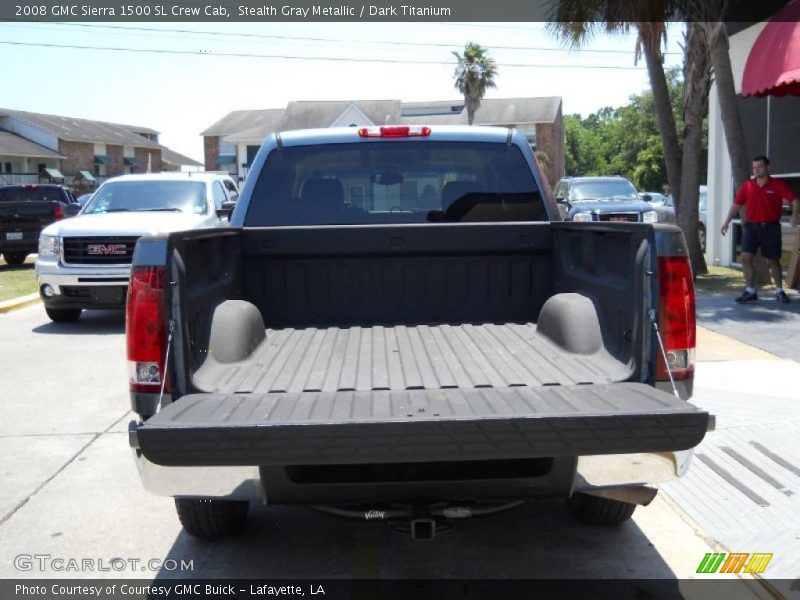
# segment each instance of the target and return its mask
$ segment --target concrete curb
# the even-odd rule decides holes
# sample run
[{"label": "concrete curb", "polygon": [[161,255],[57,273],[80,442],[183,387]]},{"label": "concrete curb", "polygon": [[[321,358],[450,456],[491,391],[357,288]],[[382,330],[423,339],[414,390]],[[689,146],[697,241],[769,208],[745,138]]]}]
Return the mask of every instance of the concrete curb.
[{"label": "concrete curb", "polygon": [[0,302],[0,314],[10,312],[14,310],[40,302],[42,300],[37,292],[29,295],[19,297],[6,301]]}]

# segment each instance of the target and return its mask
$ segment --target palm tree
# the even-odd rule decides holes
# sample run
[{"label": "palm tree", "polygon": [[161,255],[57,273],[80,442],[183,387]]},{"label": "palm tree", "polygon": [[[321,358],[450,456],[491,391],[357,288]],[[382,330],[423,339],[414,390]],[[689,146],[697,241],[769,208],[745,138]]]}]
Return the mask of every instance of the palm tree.
[{"label": "palm tree", "polygon": [[[612,34],[627,33],[633,28],[638,34],[635,52],[636,61],[643,56],[648,70],[658,126],[661,137],[668,182],[679,216],[682,208],[682,169],[685,164],[670,100],[664,65],[662,46],[666,39],[666,23],[686,12],[693,0],[650,0],[646,2],[632,2],[628,0],[552,0],[553,8],[548,28],[573,47],[579,47],[600,30]],[[698,226],[696,210],[684,210],[684,232],[689,244],[690,256],[695,275],[707,272],[705,262],[698,244],[691,243]],[[700,93],[701,85],[685,87],[684,106],[688,106],[686,94]],[[696,106],[696,99],[688,98],[690,106]],[[697,194],[689,192],[690,196],[697,202]],[[689,221],[694,213],[694,223]]]},{"label": "palm tree", "polygon": [[704,117],[708,114],[708,97],[711,81],[711,69],[708,39],[702,24],[695,22],[688,22],[685,36],[684,89],[683,115],[684,119],[682,159],[681,186],[680,194],[682,201],[676,208],[676,219],[678,226],[684,231],[694,274],[707,273],[707,267],[697,233],[698,229],[700,170],[701,143]]},{"label": "palm tree", "polygon": [[[551,22],[548,27],[562,39],[574,47],[579,47],[599,31],[615,34],[627,33],[631,28],[635,28],[638,33],[636,48],[636,59],[644,56],[651,84],[655,112],[662,143],[668,183],[676,205],[680,203],[681,151],[676,124],[669,95],[669,90],[663,64],[662,41],[666,35],[665,21],[643,21],[639,22],[609,21],[602,20],[602,4],[583,0],[558,0],[558,14],[571,13],[568,20],[559,16],[557,21]],[[571,10],[573,5],[585,5]]]},{"label": "palm tree", "polygon": [[723,18],[728,8],[729,0],[707,0],[699,9],[705,11],[695,19],[705,32],[707,38],[720,107],[720,113],[731,163],[735,189],[750,177],[750,162],[747,151],[738,105],[729,52],[729,39]]},{"label": "palm tree", "polygon": [[495,61],[488,54],[488,50],[473,42],[468,42],[465,47],[462,55],[454,51],[453,54],[458,62],[454,73],[455,87],[464,97],[468,118],[468,124],[472,125],[475,115],[488,88],[496,88],[495,80],[497,69]]}]

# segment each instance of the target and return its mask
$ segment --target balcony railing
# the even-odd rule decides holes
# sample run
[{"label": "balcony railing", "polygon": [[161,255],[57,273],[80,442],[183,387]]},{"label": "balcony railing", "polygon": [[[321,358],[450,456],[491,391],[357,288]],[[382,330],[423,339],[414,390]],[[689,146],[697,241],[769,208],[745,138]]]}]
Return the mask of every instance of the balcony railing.
[{"label": "balcony railing", "polygon": [[11,185],[30,184],[39,183],[40,179],[38,173],[0,173],[0,185]]},{"label": "balcony railing", "polygon": [[[10,173],[0,173],[0,185],[18,185],[44,183],[48,182],[47,178],[39,175],[38,173],[23,173],[14,172]],[[79,187],[81,183],[80,177],[72,175],[65,175],[63,182],[59,181],[57,183],[63,183],[70,187]],[[110,177],[108,176],[99,176],[95,176],[96,182],[95,187],[98,187]]]}]

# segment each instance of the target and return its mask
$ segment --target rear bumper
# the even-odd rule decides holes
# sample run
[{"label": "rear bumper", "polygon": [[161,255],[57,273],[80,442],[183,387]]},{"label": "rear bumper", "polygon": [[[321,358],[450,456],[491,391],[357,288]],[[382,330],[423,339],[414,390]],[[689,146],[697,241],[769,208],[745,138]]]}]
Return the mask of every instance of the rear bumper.
[{"label": "rear bumper", "polygon": [[368,483],[296,485],[289,481],[283,468],[263,471],[257,467],[167,467],[150,462],[139,450],[134,450],[134,457],[142,484],[147,491],[158,496],[238,499],[280,503],[332,503],[393,502],[424,497],[452,500],[462,498],[489,499],[511,499],[558,495],[568,496],[575,491],[587,492],[593,490],[663,483],[677,479],[686,474],[695,449],[674,452],[621,454],[577,458],[577,468],[574,461],[561,460],[554,463],[554,470],[541,477],[463,481],[387,483],[383,485]]},{"label": "rear bumper", "polygon": [[[615,384],[611,385],[477,390],[432,390],[245,395],[200,394],[181,398],[141,425],[132,424],[130,436],[145,487],[158,494],[234,497],[242,493],[251,494],[255,484],[274,500],[307,502],[346,501],[372,487],[383,491],[370,494],[376,500],[387,494],[398,498],[421,493],[479,495],[482,488],[501,498],[570,493],[575,489],[651,483],[673,479],[685,472],[692,449],[701,441],[709,425],[708,413],[643,384]],[[484,466],[483,485],[463,472],[444,481],[432,474],[466,462]],[[491,474],[492,464],[504,468],[521,462],[538,472],[504,477]],[[373,482],[359,471],[380,473]],[[418,480],[404,472],[423,473]]]}]

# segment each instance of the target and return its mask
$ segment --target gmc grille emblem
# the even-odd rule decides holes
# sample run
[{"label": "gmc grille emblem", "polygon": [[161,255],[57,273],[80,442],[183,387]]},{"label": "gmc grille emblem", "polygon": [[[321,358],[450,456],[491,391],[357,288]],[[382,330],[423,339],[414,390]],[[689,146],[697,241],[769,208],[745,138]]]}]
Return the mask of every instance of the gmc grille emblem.
[{"label": "gmc grille emblem", "polygon": [[127,246],[126,244],[91,244],[87,245],[87,255],[125,255]]}]

